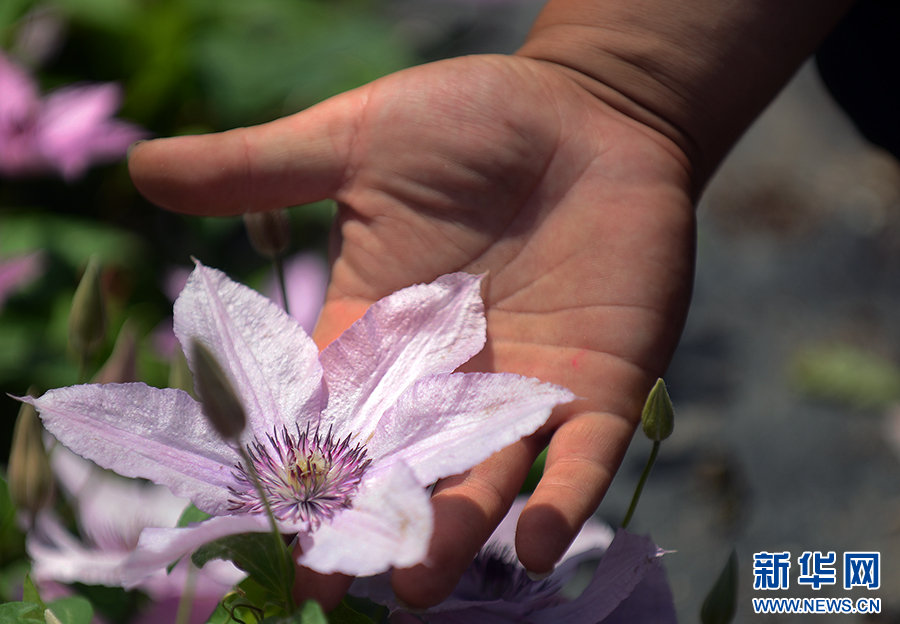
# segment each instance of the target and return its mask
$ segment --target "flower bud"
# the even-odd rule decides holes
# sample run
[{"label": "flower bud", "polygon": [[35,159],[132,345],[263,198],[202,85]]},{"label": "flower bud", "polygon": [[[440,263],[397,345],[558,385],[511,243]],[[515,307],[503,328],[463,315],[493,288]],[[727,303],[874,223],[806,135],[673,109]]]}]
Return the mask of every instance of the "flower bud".
[{"label": "flower bud", "polygon": [[43,429],[35,408],[26,402],[20,408],[14,429],[8,469],[9,489],[11,498],[16,507],[29,513],[33,516],[51,503],[54,491],[52,470],[43,440]]},{"label": "flower bud", "polygon": [[137,380],[136,370],[137,348],[137,333],[133,321],[129,320],[124,323],[111,353],[108,359],[94,377],[92,382],[101,384],[112,383],[129,383]]},{"label": "flower bud", "polygon": [[106,328],[106,315],[100,281],[100,273],[99,262],[96,256],[92,256],[87,266],[74,295],[68,321],[68,333],[70,344],[78,355],[85,359],[93,352],[103,339]]},{"label": "flower bud", "polygon": [[194,390],[192,375],[183,351],[178,346],[173,351],[170,363],[168,382],[168,387],[171,388],[184,390],[196,398]]},{"label": "flower bud", "polygon": [[651,441],[662,441],[669,437],[674,429],[674,409],[663,379],[659,378],[647,398],[642,413],[642,425],[644,433]]},{"label": "flower bud", "polygon": [[190,344],[194,376],[194,389],[198,396],[202,405],[202,411],[223,439],[236,442],[246,425],[246,417],[244,409],[227,375],[208,348],[193,338]]},{"label": "flower bud", "polygon": [[720,575],[704,601],[701,611],[701,624],[729,624],[733,619],[736,613],[738,594],[738,564],[736,552],[732,551],[730,557]]},{"label": "flower bud", "polygon": [[245,213],[243,216],[249,239],[254,249],[261,255],[270,259],[279,258],[287,248],[290,242],[290,220],[285,209],[252,213]]}]

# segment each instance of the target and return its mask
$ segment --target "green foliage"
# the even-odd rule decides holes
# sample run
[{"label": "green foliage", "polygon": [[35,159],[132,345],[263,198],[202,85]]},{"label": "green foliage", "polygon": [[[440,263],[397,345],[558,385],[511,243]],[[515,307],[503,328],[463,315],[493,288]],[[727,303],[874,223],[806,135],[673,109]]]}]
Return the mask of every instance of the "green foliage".
[{"label": "green foliage", "polygon": [[10,602],[8,603],[0,604],[0,624],[21,624],[33,622],[43,624],[45,623],[44,612],[44,608],[37,604],[26,602]]},{"label": "green foliage", "polygon": [[23,600],[19,602],[11,602],[0,605],[0,624],[6,624],[35,622],[43,624],[91,624],[93,616],[93,607],[87,599],[77,596],[65,597],[45,604],[30,577],[26,576],[23,588]]},{"label": "green foliage", "polygon": [[[4,566],[8,562],[14,561],[24,554],[24,536],[18,528],[16,520],[16,510],[10,497],[8,485],[4,475],[0,475],[0,561]],[[0,592],[0,601],[4,596]],[[4,568],[0,568],[1,575]]]},{"label": "green foliage", "polygon": [[900,368],[896,363],[869,351],[845,344],[826,344],[808,347],[796,353],[791,364],[790,379],[799,391],[811,397],[840,403],[863,409],[876,409],[883,408],[900,399]]},{"label": "green foliage", "polygon": [[274,602],[285,605],[290,604],[290,596],[294,581],[294,569],[292,560],[284,561],[283,550],[276,548],[272,535],[268,533],[247,533],[227,536],[198,548],[192,556],[193,563],[201,569],[209,560],[220,559],[231,561],[240,569],[248,573],[255,582],[269,595],[265,597],[264,603]]},{"label": "green foliage", "polygon": [[737,609],[739,569],[736,551],[732,552],[716,582],[705,599],[701,609],[701,624],[729,624],[733,619]]},{"label": "green foliage", "polygon": [[189,504],[184,510],[176,526],[180,528],[186,527],[192,523],[201,522],[210,518],[210,515],[200,510],[192,504]]}]

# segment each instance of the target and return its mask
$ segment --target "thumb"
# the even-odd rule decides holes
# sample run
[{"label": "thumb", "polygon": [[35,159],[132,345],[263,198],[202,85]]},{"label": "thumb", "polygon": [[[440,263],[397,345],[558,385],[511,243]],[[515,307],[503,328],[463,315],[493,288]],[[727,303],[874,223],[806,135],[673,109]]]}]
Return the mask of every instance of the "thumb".
[{"label": "thumb", "polygon": [[213,134],[156,139],[134,145],[129,154],[129,170],[135,186],[150,201],[168,210],[198,215],[232,215],[279,208],[333,197],[343,183],[352,143],[363,99],[357,90],[336,96],[300,113],[265,124]]}]

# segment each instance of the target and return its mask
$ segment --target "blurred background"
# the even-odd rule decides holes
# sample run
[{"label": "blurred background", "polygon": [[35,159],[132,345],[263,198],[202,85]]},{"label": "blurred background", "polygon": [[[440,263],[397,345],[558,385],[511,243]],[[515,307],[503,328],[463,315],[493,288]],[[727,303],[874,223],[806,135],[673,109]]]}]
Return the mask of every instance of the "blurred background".
[{"label": "blurred background", "polygon": [[[893,158],[867,144],[825,92],[812,65],[806,67],[750,130],[715,177],[701,203],[696,296],[681,346],[666,379],[677,410],[676,430],[663,449],[631,529],[652,534],[661,547],[677,551],[665,559],[681,621],[697,623],[701,602],[734,547],[741,565],[739,622],[778,622],[791,617],[753,615],[749,598],[775,596],[882,597],[881,616],[827,616],[827,622],[900,622],[900,264],[900,168]],[[0,3],[0,51],[26,73],[43,99],[72,84],[117,84],[122,97],[116,116],[147,137],[208,132],[272,120],[406,66],[458,54],[514,51],[543,3],[530,0],[5,0]],[[139,341],[138,376],[152,385],[165,386],[170,362],[158,336],[171,314],[171,284],[195,256],[256,287],[270,278],[269,262],[253,251],[240,219],[199,219],[170,214],[150,206],[132,188],[120,154],[79,172],[3,170],[0,158],[0,267],[28,258],[30,271],[0,304],[0,459],[4,463],[18,403],[5,396],[76,383],[79,363],[67,346],[66,325],[71,298],[90,255],[100,256],[104,289],[110,303],[109,333],[96,359],[105,360],[126,320]],[[761,551],[881,551],[882,587],[877,591],[793,587],[784,592],[753,592],[752,555]],[[291,210],[292,253],[313,253],[323,258],[332,205],[324,203]],[[621,521],[651,444],[637,437],[598,515],[614,524]],[[0,520],[0,566],[22,554],[2,533],[10,530],[9,518]],[[9,114],[10,83],[0,83],[0,125]]]}]

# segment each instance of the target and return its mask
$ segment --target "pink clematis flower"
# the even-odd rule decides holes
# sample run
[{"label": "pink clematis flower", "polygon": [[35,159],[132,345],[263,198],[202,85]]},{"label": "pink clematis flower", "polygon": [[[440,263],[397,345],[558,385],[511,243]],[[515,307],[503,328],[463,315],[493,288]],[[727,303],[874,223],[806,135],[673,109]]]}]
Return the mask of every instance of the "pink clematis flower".
[{"label": "pink clematis flower", "polygon": [[[51,511],[38,514],[34,528],[27,534],[26,547],[33,562],[30,575],[42,587],[52,592],[56,583],[79,583],[113,586],[120,584],[121,568],[136,547],[140,533],[145,527],[174,527],[190,501],[176,497],[165,487],[120,477],[103,470],[58,445],[51,456],[51,464],[63,492],[74,506],[81,538],[75,537]],[[194,570],[192,622],[204,623],[223,596],[246,576],[231,564],[223,561],[212,561],[201,571]],[[145,618],[176,610],[188,583],[189,561],[183,560],[169,573],[162,569],[143,580],[138,587],[153,599],[153,606],[141,615]]]},{"label": "pink clematis flower", "polygon": [[55,173],[70,181],[82,176],[91,164],[123,158],[130,144],[146,136],[146,132],[132,124],[111,118],[121,103],[121,90],[116,84],[78,85],[62,88],[41,99],[35,82],[23,69],[0,53],[0,146],[0,174],[15,176]]},{"label": "pink clematis flower", "polygon": [[[403,624],[423,621],[429,624],[463,624],[471,622],[482,624],[641,624],[677,624],[672,596],[659,558],[664,554],[650,539],[621,530],[614,532],[609,526],[592,519],[587,522],[556,568],[546,579],[532,580],[514,556],[515,526],[528,497],[520,497],[470,566],[449,598],[440,604],[415,616],[403,612],[391,589],[389,573],[355,580],[350,593],[359,596],[364,596],[397,612],[392,620]],[[601,559],[587,587],[576,597],[566,596],[565,586],[575,577],[582,562]]]},{"label": "pink clematis flower", "polygon": [[0,261],[0,309],[1,311],[8,297],[24,286],[36,279],[44,270],[44,258],[42,252],[34,252],[29,254],[11,258]]},{"label": "pink clematis flower", "polygon": [[[426,486],[441,478],[462,472],[543,425],[554,406],[575,399],[569,390],[518,375],[452,372],[483,348],[486,328],[479,277],[461,273],[444,276],[431,284],[408,287],[380,301],[321,354],[299,324],[262,295],[228,279],[223,273],[198,264],[175,305],[175,333],[185,348],[193,339],[205,345],[227,371],[244,405],[248,424],[241,438],[265,487],[281,533],[297,535],[296,562],[324,574],[368,575],[424,561],[434,522]],[[129,586],[204,543],[230,534],[267,531],[267,522],[238,451],[220,439],[201,412],[201,406],[183,391],[133,384],[80,386],[51,390],[38,399],[24,398],[36,406],[48,430],[73,451],[121,474],[152,480],[187,498],[214,518],[183,529],[145,529],[122,580]]]}]

